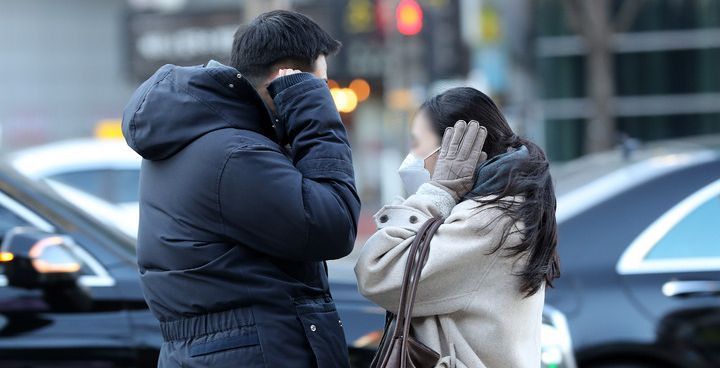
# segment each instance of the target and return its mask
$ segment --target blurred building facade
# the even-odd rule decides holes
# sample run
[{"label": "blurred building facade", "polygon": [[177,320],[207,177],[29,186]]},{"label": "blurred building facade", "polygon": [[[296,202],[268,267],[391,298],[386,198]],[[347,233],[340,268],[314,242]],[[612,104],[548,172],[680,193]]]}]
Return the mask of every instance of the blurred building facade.
[{"label": "blurred building facade", "polygon": [[[614,66],[613,80],[615,87],[615,96],[611,103],[617,133],[646,141],[720,132],[720,74],[715,69],[720,63],[720,1],[710,0],[646,0],[639,3],[638,11],[628,23],[628,29],[614,35],[610,44]],[[536,71],[546,128],[546,146],[550,156],[556,160],[568,160],[584,153],[585,131],[591,108],[587,93],[587,45],[570,26],[566,6],[571,1],[557,0],[534,1]],[[610,12],[616,14],[625,3],[639,0],[610,1]]]},{"label": "blurred building facade", "polygon": [[[234,30],[261,12],[277,8],[295,9],[312,17],[345,45],[340,54],[328,60],[331,86],[353,142],[358,184],[366,211],[373,211],[396,195],[403,195],[396,170],[408,150],[408,124],[416,107],[427,97],[454,86],[469,85],[481,89],[500,103],[515,131],[540,143],[554,160],[568,160],[584,153],[586,127],[590,109],[587,97],[586,46],[568,24],[564,0],[245,0],[4,0],[0,5],[0,49],[4,50],[0,63],[0,152],[77,136],[92,136],[100,120],[120,120],[122,109],[136,85],[165,63],[184,65],[202,64],[211,58],[227,62]],[[720,131],[720,75],[713,70],[720,62],[720,0],[645,0],[628,30],[614,38],[615,84],[618,96],[612,101],[618,130],[641,141]],[[613,1],[614,11],[622,2]]]},{"label": "blurred building facade", "polygon": [[[366,210],[371,212],[396,195],[403,195],[397,169],[408,150],[408,123],[415,109],[427,96],[451,86],[471,84],[483,89],[491,85],[500,91],[505,83],[499,72],[509,75],[504,67],[501,37],[489,27],[491,36],[478,43],[474,41],[481,30],[476,23],[482,15],[476,1],[440,0],[84,0],[5,0],[0,5],[0,48],[5,51],[0,61],[0,82],[3,90],[0,102],[0,151],[7,152],[20,148],[69,138],[93,136],[100,122],[105,120],[104,129],[119,121],[124,105],[137,85],[163,64],[196,65],[211,59],[227,62],[235,29],[261,12],[278,8],[296,9],[312,17],[345,45],[342,52],[329,60],[329,73],[334,94],[353,142],[358,185]],[[497,45],[494,57],[484,57],[476,51],[486,44]],[[475,72],[481,64],[500,78],[489,78]]]},{"label": "blurred building facade", "polygon": [[94,123],[102,119],[117,118],[134,87],[134,83],[126,73],[124,50],[124,27],[127,4],[125,0],[90,1],[79,0],[50,1],[46,0],[5,0],[0,3],[0,90],[0,150],[4,151],[63,138],[91,135]]},{"label": "blurred building facade", "polygon": [[62,0],[5,0],[0,3],[0,48],[3,52],[0,64],[0,152],[7,152],[15,149],[62,139],[92,136],[103,121],[118,122],[125,104],[137,84],[152,73],[152,69],[169,62],[184,65],[206,63],[208,55],[216,55],[220,58],[229,53],[233,33],[243,21],[244,2],[235,0]]}]

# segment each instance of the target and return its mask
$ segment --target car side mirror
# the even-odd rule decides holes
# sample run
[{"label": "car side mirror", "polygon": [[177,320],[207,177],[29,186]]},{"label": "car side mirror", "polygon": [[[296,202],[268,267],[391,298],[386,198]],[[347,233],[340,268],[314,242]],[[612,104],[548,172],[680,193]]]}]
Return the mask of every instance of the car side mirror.
[{"label": "car side mirror", "polygon": [[0,247],[0,261],[4,266],[4,273],[10,286],[28,289],[41,289],[46,300],[53,306],[60,306],[64,309],[75,309],[88,307],[91,300],[88,292],[81,287],[77,281],[83,265],[75,250],[76,245],[69,236],[48,233],[34,228],[24,227],[16,227],[7,232]]}]

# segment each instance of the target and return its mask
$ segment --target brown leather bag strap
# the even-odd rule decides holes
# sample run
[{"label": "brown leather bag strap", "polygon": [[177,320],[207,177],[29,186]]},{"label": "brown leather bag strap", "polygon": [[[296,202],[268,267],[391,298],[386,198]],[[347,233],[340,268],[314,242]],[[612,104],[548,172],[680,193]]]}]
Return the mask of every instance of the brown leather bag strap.
[{"label": "brown leather bag strap", "polygon": [[[402,281],[397,314],[387,313],[386,318],[385,330],[379,347],[379,351],[374,358],[371,367],[384,367],[389,359],[392,346],[397,339],[402,340],[401,351],[401,360],[406,363],[406,351],[411,323],[412,309],[422,269],[426,262],[429,254],[429,247],[433,236],[444,220],[440,218],[432,218],[424,223],[418,231],[409,249]],[[388,334],[393,320],[396,321],[392,335]]]},{"label": "brown leather bag strap", "polygon": [[380,367],[379,363],[387,358],[384,357],[389,353],[389,351],[391,344],[391,340],[389,331],[392,326],[392,322],[395,320],[395,316],[391,311],[386,311],[385,326],[384,324],[383,335],[379,344],[377,351],[372,360],[370,366],[372,368]]},{"label": "brown leather bag strap", "polygon": [[416,260],[413,271],[409,281],[410,282],[409,293],[405,302],[406,306],[403,318],[404,322],[402,326],[402,334],[403,338],[401,350],[403,353],[401,356],[401,366],[405,367],[407,362],[408,354],[405,354],[410,334],[413,307],[417,290],[420,280],[422,270],[429,256],[430,244],[434,235],[438,228],[442,225],[443,221],[440,217],[429,220],[432,223],[424,233],[417,250]]},{"label": "brown leather bag strap", "polygon": [[[399,316],[405,316],[406,302],[408,290],[410,285],[409,280],[411,274],[414,267],[415,255],[420,244],[421,239],[423,235],[431,225],[431,219],[421,226],[409,248],[402,281],[400,293],[399,304],[396,314],[388,312],[386,316],[386,322],[383,337],[378,348],[378,353],[373,360],[370,367],[381,367],[385,366],[390,355],[390,350],[395,340],[402,337],[403,328],[401,327],[405,325],[398,321]],[[392,333],[388,330],[392,327],[392,320],[396,322]]]},{"label": "brown leather bag strap", "polygon": [[[415,296],[418,286],[422,269],[427,261],[429,250],[429,245],[432,239],[433,234],[441,224],[441,221],[432,221],[432,222],[421,238],[413,257],[414,259],[413,265],[408,278],[408,293],[406,296],[404,301],[405,307],[401,315],[404,321],[408,321],[411,319],[412,311],[414,304]],[[410,326],[407,322],[404,326]]]},{"label": "brown leather bag strap", "polygon": [[427,237],[429,231],[438,219],[432,218],[425,223],[418,231],[412,244],[408,252],[405,270],[404,271],[402,286],[397,314],[397,322],[394,337],[402,336],[408,317],[407,310],[410,308],[414,298],[410,298],[411,289],[413,288],[412,281],[413,274],[418,267],[418,263],[420,255],[419,251],[423,242]]},{"label": "brown leather bag strap", "polygon": [[[405,313],[405,319],[410,320],[412,316],[412,309],[413,311],[415,297],[418,287],[420,281],[421,273],[429,257],[430,245],[433,235],[442,224],[442,220],[437,220],[430,226],[422,240],[418,249],[418,259],[410,279],[410,293],[408,297],[407,307]],[[410,325],[408,322],[406,325],[408,329]]]}]

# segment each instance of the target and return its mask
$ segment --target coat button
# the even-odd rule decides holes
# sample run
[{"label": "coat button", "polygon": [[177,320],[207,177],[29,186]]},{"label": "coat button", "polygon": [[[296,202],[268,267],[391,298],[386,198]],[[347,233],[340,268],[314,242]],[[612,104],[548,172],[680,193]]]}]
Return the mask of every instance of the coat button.
[{"label": "coat button", "polygon": [[411,216],[409,219],[410,223],[413,224],[417,223],[418,222],[418,218],[415,216]]},{"label": "coat button", "polygon": [[381,223],[385,223],[388,222],[389,218],[387,215],[382,215],[379,219],[379,220]]},{"label": "coat button", "polygon": [[233,88],[234,88],[234,84],[229,84],[228,87]]},{"label": "coat button", "polygon": [[238,79],[241,79],[242,75],[239,73],[236,75]]},{"label": "coat button", "polygon": [[339,323],[340,327],[343,327],[343,323],[342,320],[339,320]]},{"label": "coat button", "polygon": [[312,324],[310,327],[311,331],[315,332],[317,329],[316,325]]}]

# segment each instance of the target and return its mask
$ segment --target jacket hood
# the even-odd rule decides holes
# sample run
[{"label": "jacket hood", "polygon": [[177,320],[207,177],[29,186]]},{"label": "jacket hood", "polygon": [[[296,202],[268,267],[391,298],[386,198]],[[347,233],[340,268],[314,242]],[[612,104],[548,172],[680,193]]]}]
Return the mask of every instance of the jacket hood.
[{"label": "jacket hood", "polygon": [[147,160],[162,160],[171,157],[200,136],[219,129],[232,128],[251,130],[267,136],[275,141],[275,133],[272,128],[271,115],[259,95],[249,82],[234,68],[212,61],[206,66],[183,67],[172,65],[165,65],[139,87],[133,94],[123,113],[122,130],[126,141],[130,147]]},{"label": "jacket hood", "polygon": [[480,196],[494,194],[502,191],[507,185],[513,172],[525,161],[529,158],[529,152],[526,146],[524,145],[518,148],[511,148],[508,152],[500,154],[481,164],[478,168],[475,175],[475,182],[473,188],[464,198],[472,198]]}]

